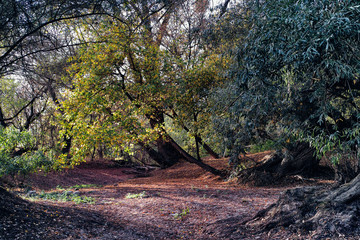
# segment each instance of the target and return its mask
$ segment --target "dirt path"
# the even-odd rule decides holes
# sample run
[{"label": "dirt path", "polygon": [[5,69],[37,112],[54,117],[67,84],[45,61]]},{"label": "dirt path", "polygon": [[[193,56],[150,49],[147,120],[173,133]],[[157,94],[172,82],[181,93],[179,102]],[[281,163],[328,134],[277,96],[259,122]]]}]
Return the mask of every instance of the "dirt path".
[{"label": "dirt path", "polygon": [[[49,175],[45,177],[31,177],[31,184],[38,192],[42,189],[57,191],[55,187],[60,185],[64,188],[78,184],[95,184],[95,187],[75,189],[80,195],[95,198],[95,204],[52,201],[39,201],[24,208],[32,216],[32,220],[23,219],[15,213],[13,217],[5,218],[12,221],[23,221],[28,228],[27,233],[23,227],[0,222],[0,238],[7,239],[268,239],[281,239],[286,233],[273,233],[273,236],[255,236],[239,231],[238,225],[253,216],[260,210],[275,202],[280,194],[287,187],[271,188],[250,188],[227,182],[212,176],[192,164],[182,162],[168,169],[154,171],[147,177],[136,178],[127,168],[116,168],[100,165],[89,165],[69,171],[59,175]],[[226,168],[226,160],[208,160],[207,163],[219,168]],[[17,230],[1,232],[1,224]],[[136,198],[127,198],[127,194],[139,194],[143,197],[132,196]],[[43,222],[41,226],[34,224],[31,220]],[[52,225],[47,222],[52,221]]]}]

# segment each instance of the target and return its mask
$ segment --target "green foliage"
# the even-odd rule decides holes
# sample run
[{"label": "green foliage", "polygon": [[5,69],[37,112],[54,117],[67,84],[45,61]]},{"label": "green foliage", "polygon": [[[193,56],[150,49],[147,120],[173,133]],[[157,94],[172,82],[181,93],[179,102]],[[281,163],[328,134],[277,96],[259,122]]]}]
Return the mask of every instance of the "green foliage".
[{"label": "green foliage", "polygon": [[172,214],[175,220],[181,220],[190,213],[190,211],[189,207],[186,208],[181,210],[181,212]]},{"label": "green foliage", "polygon": [[[237,152],[255,137],[277,139],[283,147],[288,145],[287,139],[309,142],[312,147],[316,148],[318,154],[354,151],[360,142],[359,127],[358,123],[360,119],[359,110],[360,85],[359,81],[360,65],[360,40],[359,36],[360,22],[360,8],[357,1],[345,0],[339,1],[317,0],[303,0],[299,1],[287,0],[276,1],[271,0],[262,2],[256,1],[249,5],[251,28],[246,41],[237,43],[236,63],[232,68],[231,74],[235,80],[223,94],[230,93],[233,86],[231,96],[236,100],[229,108],[226,120],[219,124],[223,132],[234,133],[235,138],[230,140],[230,146],[238,147]],[[230,126],[224,128],[226,122]]]},{"label": "green foliage", "polygon": [[73,186],[72,186],[69,188],[75,189],[90,188],[98,188],[102,187],[102,185],[92,184],[78,184]]},{"label": "green foliage", "polygon": [[144,191],[140,193],[135,193],[133,194],[129,193],[124,197],[127,199],[134,199],[141,198],[139,199],[146,198],[147,196],[147,195],[145,191]]},{"label": "green foliage", "polygon": [[15,114],[17,110],[18,109],[22,107],[22,105],[26,103],[26,99],[22,99],[22,98],[18,96],[17,91],[19,87],[19,83],[17,83],[13,80],[9,78],[1,78],[0,85],[0,92],[1,108],[2,112],[7,114],[7,116],[11,116]]},{"label": "green foliage", "polygon": [[[220,85],[225,79],[218,74],[219,69],[226,63],[226,59],[222,58],[217,55],[204,52],[189,60],[185,60],[183,55],[174,54],[151,39],[147,28],[142,26],[135,26],[114,21],[103,20],[96,31],[89,29],[89,33],[98,43],[84,46],[76,57],[72,59],[73,64],[70,70],[73,79],[74,87],[72,91],[68,91],[64,96],[67,100],[63,102],[62,109],[65,114],[61,114],[63,131],[63,135],[70,134],[73,138],[72,154],[74,162],[81,161],[92,152],[94,148],[103,145],[111,149],[121,151],[128,149],[129,144],[150,144],[166,134],[169,129],[165,127],[163,117],[165,113],[173,118],[173,123],[182,128],[189,127],[189,135],[193,137],[201,132],[202,127],[209,121],[209,114],[206,110],[210,104],[207,100],[211,88]],[[177,39],[173,39],[174,43],[177,43]]]},{"label": "green foliage", "polygon": [[103,185],[91,184],[76,184],[76,185],[68,187],[64,187],[60,185],[57,186],[56,189],[59,190],[76,189],[91,188],[101,188],[102,186]]},{"label": "green foliage", "polygon": [[[72,69],[74,80],[74,91],[68,93],[68,100],[63,104],[64,116],[63,126],[67,133],[71,133],[73,137],[73,154],[75,161],[80,161],[92,152],[93,148],[101,144],[111,147],[115,150],[123,150],[128,143],[140,141],[149,142],[158,137],[159,128],[150,129],[145,117],[152,113],[152,106],[161,99],[167,98],[163,93],[163,88],[159,81],[159,70],[157,64],[159,60],[158,49],[144,42],[141,32],[134,32],[129,36],[126,25],[104,21],[98,30],[98,43],[87,46],[82,49],[78,59],[74,59]],[[129,67],[130,61],[133,65]],[[141,73],[137,72],[139,68]]]},{"label": "green foliage", "polygon": [[13,176],[17,174],[26,175],[30,173],[34,172],[38,170],[42,170],[47,171],[52,167],[54,163],[54,159],[51,158],[51,153],[46,156],[44,152],[39,150],[34,150],[36,141],[30,132],[26,131],[20,131],[11,126],[7,128],[0,128],[0,177],[6,175]]},{"label": "green foliage", "polygon": [[55,192],[47,192],[41,191],[39,194],[35,193],[28,197],[29,199],[34,200],[39,200],[60,201],[64,202],[71,201],[76,203],[77,204],[83,203],[90,204],[95,204],[96,200],[92,197],[85,196],[81,196],[76,192],[71,191]]},{"label": "green foliage", "polygon": [[272,140],[265,140],[265,141],[253,144],[254,145],[250,145],[249,149],[247,149],[247,152],[252,153],[256,153],[271,150],[277,149],[278,147],[276,142]]}]

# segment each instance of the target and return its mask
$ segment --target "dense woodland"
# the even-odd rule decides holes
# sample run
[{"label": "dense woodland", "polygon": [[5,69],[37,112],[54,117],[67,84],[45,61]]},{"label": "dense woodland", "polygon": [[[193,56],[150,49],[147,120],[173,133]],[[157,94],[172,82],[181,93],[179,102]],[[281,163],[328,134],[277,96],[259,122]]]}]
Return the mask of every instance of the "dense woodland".
[{"label": "dense woodland", "polygon": [[[289,190],[275,203],[244,224],[265,231],[277,227],[291,227],[308,232],[337,228],[333,232],[358,237],[360,222],[360,155],[360,2],[356,0],[254,0],[217,2],[205,0],[80,0],[76,1],[56,0],[0,0],[0,180],[0,184],[6,189],[16,186],[20,179],[37,172],[51,172],[71,168],[85,161],[101,159],[119,164],[131,164],[166,169],[184,160],[224,179],[237,179],[238,184],[255,183],[267,186],[291,176],[306,178],[317,176],[323,171],[320,162],[327,162],[336,184],[332,188],[310,187]],[[264,162],[253,162],[246,160],[246,154],[265,150],[274,150]],[[223,171],[203,160],[209,156],[215,159],[228,158],[230,169]],[[0,195],[10,194],[1,188]]]}]

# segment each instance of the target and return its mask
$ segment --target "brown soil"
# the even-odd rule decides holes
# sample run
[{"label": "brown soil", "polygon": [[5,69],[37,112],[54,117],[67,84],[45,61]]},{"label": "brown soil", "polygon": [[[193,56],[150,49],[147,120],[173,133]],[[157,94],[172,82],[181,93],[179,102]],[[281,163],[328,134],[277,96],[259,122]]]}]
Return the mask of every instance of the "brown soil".
[{"label": "brown soil", "polygon": [[[37,192],[42,190],[55,191],[57,186],[68,187],[78,184],[90,184],[103,185],[99,187],[78,189],[81,196],[95,197],[96,203],[92,204],[39,200],[35,202],[26,202],[21,199],[0,191],[0,239],[287,239],[307,239],[309,236],[298,236],[285,229],[259,234],[252,232],[244,232],[241,223],[252,218],[259,211],[276,202],[281,192],[305,183],[296,181],[290,185],[286,183],[277,187],[261,188],[242,186],[235,182],[225,181],[205,172],[195,165],[185,162],[181,162],[167,169],[140,173],[130,168],[119,168],[105,162],[92,162],[58,174],[53,173],[46,176],[40,174],[32,176],[26,183],[31,185]],[[217,160],[209,159],[205,162],[219,169],[226,170],[228,166],[226,159]],[[129,193],[140,193],[145,191],[146,197],[129,199],[125,197]],[[261,159],[267,152],[250,156],[256,160]]]}]

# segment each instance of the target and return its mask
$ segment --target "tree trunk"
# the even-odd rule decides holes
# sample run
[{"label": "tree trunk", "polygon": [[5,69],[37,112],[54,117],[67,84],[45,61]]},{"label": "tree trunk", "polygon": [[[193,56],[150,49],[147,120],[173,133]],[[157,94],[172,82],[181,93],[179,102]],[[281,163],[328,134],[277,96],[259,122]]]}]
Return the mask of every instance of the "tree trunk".
[{"label": "tree trunk", "polygon": [[171,166],[169,162],[164,157],[164,156],[157,151],[153,149],[153,148],[142,142],[138,142],[139,144],[145,151],[150,157],[153,160],[160,165],[161,168],[165,168]]},{"label": "tree trunk", "polygon": [[169,136],[168,135],[168,140],[175,149],[182,155],[185,160],[191,163],[193,163],[197,165],[206,171],[210,172],[217,176],[224,177],[224,173],[221,171],[212,167],[209,165],[201,161],[200,161],[193,157],[184,150]]},{"label": "tree trunk", "polygon": [[292,149],[286,151],[285,156],[282,160],[276,171],[280,176],[300,174],[301,175],[311,175],[318,165],[319,161],[315,156],[315,149],[311,148],[308,143],[299,143]]},{"label": "tree trunk", "polygon": [[287,190],[279,199],[277,202],[266,209],[261,211],[252,219],[246,222],[244,226],[249,229],[255,229],[260,232],[268,231],[271,229],[279,229],[283,227],[289,227],[289,229],[299,233],[303,233],[308,234],[311,230],[312,239],[335,239],[342,235],[341,239],[345,239],[353,237],[358,237],[360,232],[360,213],[359,209],[360,201],[360,174],[352,181],[337,188],[329,190],[328,188],[314,187],[307,187]]},{"label": "tree trunk", "polygon": [[218,154],[214,151],[213,150],[210,146],[203,142],[202,138],[199,135],[198,140],[198,141],[201,145],[202,144],[203,147],[213,158],[218,159],[220,158]]},{"label": "tree trunk", "polygon": [[195,137],[196,151],[197,160],[200,161],[201,161],[201,159],[199,145],[198,137],[196,135]]},{"label": "tree trunk", "polygon": [[311,176],[315,173],[319,166],[319,161],[314,155],[314,149],[310,147],[307,143],[297,143],[294,147],[285,151],[285,153],[279,151],[274,153],[266,160],[254,167],[244,170],[240,172],[238,177],[241,182],[245,183],[249,183],[253,185],[260,186],[268,185],[273,184],[278,180],[283,178],[287,176],[298,175],[307,177]]},{"label": "tree trunk", "polygon": [[[208,145],[204,142],[203,141],[200,135],[197,136],[198,143],[200,143],[203,147],[213,158],[218,159],[221,157]],[[182,123],[182,127],[186,132],[190,132],[190,129],[183,124]],[[176,112],[173,109],[173,114],[175,117],[178,116]]]},{"label": "tree trunk", "polygon": [[154,161],[158,163],[162,168],[165,168],[171,166],[176,163],[181,159],[183,159],[189,162],[197,165],[206,171],[213,173],[214,175],[224,177],[224,173],[222,171],[218,170],[203,162],[198,160],[190,155],[177,144],[170,136],[166,136],[166,139],[158,139],[157,144],[159,151],[157,151],[145,144],[140,142],[139,143]]},{"label": "tree trunk", "polygon": [[178,162],[179,162],[179,160],[183,158],[182,156],[177,149],[172,146],[172,144],[167,141],[161,137],[162,138],[157,139],[156,144],[157,142],[157,148],[160,155],[161,153],[163,160],[164,158],[164,167],[168,167],[173,165]]},{"label": "tree trunk", "polygon": [[[189,154],[183,149],[168,135],[163,128],[162,136],[156,141],[158,150],[157,152],[153,149],[146,147],[143,143],[142,145],[151,157],[156,161],[163,167],[167,167],[177,163],[180,159],[184,159],[189,162],[194,163],[205,170],[214,174],[218,176],[223,176],[223,172],[220,171],[200,161],[193,157]],[[155,111],[148,117],[150,122],[151,127],[155,128],[164,124],[164,117],[162,111]]]}]

